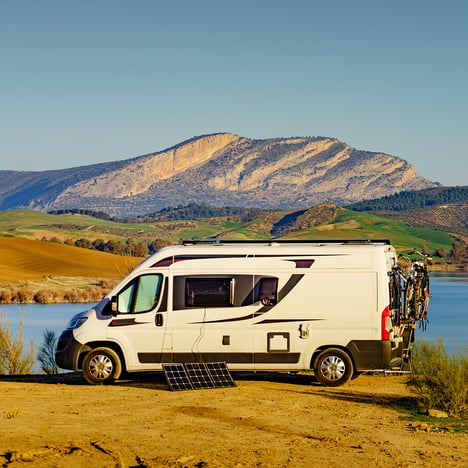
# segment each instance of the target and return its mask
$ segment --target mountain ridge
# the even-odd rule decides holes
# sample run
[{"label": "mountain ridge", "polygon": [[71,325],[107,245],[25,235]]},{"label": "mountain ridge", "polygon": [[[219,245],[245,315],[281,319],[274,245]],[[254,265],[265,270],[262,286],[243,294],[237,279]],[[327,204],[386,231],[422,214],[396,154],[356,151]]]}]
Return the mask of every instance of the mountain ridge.
[{"label": "mountain ridge", "polygon": [[22,208],[46,210],[78,207],[105,211],[115,215],[138,215],[180,203],[185,204],[192,201],[220,206],[225,205],[253,206],[264,208],[296,208],[327,202],[342,204],[388,195],[406,190],[416,190],[438,185],[416,174],[414,167],[405,160],[387,154],[358,150],[334,138],[324,137],[294,137],[253,140],[230,133],[218,133],[191,138],[164,150],[124,160],[53,171],[34,172],[0,171],[0,175],[6,182],[0,189],[0,210]]}]

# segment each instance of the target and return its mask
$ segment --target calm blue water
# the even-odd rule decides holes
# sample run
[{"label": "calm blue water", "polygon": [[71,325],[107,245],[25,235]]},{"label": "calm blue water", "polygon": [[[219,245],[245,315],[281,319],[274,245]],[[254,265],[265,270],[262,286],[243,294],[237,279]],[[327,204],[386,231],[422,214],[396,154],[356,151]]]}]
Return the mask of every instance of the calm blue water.
[{"label": "calm blue water", "polygon": [[[426,330],[417,327],[415,340],[422,339],[429,341],[437,341],[438,337],[442,337],[448,348],[453,350],[456,345],[463,350],[468,344],[468,274],[446,273],[433,273],[431,277],[431,290],[432,296],[429,307],[429,320]],[[36,346],[40,346],[43,341],[43,332],[47,329],[55,331],[58,336],[65,327],[68,321],[74,314],[89,308],[95,304],[57,304],[43,305],[39,304],[25,305],[0,305],[0,316],[8,318],[9,325],[13,332],[17,331],[21,315],[23,319],[23,334],[27,342],[33,340]]]},{"label": "calm blue water", "polygon": [[457,345],[463,352],[468,343],[468,274],[464,273],[433,273],[431,276],[431,293],[432,295],[429,306],[429,320],[426,331],[416,329],[416,340],[419,338],[428,341],[437,341],[438,337],[442,338],[449,349],[454,349]]}]

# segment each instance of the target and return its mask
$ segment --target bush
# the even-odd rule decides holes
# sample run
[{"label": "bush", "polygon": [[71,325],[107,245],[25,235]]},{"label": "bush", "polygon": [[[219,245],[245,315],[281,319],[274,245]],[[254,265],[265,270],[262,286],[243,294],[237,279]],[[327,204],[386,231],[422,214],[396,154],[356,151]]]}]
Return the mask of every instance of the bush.
[{"label": "bush", "polygon": [[27,287],[23,287],[18,290],[16,295],[17,297],[17,302],[22,303],[29,303],[33,302],[33,293]]},{"label": "bush", "polygon": [[63,295],[63,299],[65,302],[76,303],[80,302],[81,300],[81,293],[78,289],[66,289]]},{"label": "bush", "polygon": [[0,291],[0,303],[8,303],[12,302],[13,292],[11,289],[12,288],[1,288]]},{"label": "bush", "polygon": [[52,302],[52,298],[53,296],[50,291],[51,290],[38,290],[34,296],[34,302],[42,304],[48,304]]},{"label": "bush", "polygon": [[11,331],[8,321],[4,316],[0,315],[0,374],[7,374],[11,375],[20,374],[29,374],[34,364],[34,347],[32,341],[27,351],[26,349],[23,337],[23,329],[22,320],[21,318],[18,331],[15,336]]},{"label": "bush", "polygon": [[425,410],[436,409],[444,411],[453,416],[463,416],[468,410],[467,392],[468,386],[468,353],[463,354],[458,350],[452,354],[448,354],[442,339],[435,344],[422,341],[416,343],[413,354],[411,375],[407,383],[416,390],[420,403]]}]

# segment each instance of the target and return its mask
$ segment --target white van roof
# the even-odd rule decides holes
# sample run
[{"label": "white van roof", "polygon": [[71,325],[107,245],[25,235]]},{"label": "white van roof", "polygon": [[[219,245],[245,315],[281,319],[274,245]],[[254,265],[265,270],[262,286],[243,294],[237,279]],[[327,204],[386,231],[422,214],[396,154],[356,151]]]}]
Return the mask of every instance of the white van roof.
[{"label": "white van roof", "polygon": [[393,253],[394,249],[388,240],[330,240],[292,241],[288,240],[254,241],[184,240],[181,244],[164,247],[149,257],[140,264],[140,269],[169,266],[182,260],[210,259],[223,257],[227,259],[244,258],[248,257],[252,258],[290,256],[302,257],[311,255],[322,256],[356,256],[354,255],[368,256],[377,250],[383,252]]}]

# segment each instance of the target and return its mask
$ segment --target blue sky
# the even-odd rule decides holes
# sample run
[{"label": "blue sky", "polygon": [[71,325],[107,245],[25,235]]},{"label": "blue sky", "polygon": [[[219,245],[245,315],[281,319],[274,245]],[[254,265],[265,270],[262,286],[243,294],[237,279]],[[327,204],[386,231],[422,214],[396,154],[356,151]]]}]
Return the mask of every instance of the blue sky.
[{"label": "blue sky", "polygon": [[193,136],[226,131],[250,138],[301,136],[331,136],[360,149],[389,153],[414,163],[418,174],[446,185],[468,185],[467,133],[468,129],[468,2],[452,0],[439,1],[251,0],[91,1],[19,0],[0,2],[0,169],[29,170],[57,169],[129,158],[167,148]]}]

